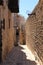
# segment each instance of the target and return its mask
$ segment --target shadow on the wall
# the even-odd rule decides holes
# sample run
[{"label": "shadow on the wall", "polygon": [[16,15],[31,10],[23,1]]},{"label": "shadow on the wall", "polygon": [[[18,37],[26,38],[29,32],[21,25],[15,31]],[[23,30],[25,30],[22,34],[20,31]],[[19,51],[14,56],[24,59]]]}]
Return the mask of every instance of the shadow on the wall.
[{"label": "shadow on the wall", "polygon": [[25,53],[20,50],[23,49],[22,47],[18,46],[16,47],[14,47],[6,58],[6,60],[4,61],[2,65],[37,65],[35,61],[27,60],[26,57]]}]

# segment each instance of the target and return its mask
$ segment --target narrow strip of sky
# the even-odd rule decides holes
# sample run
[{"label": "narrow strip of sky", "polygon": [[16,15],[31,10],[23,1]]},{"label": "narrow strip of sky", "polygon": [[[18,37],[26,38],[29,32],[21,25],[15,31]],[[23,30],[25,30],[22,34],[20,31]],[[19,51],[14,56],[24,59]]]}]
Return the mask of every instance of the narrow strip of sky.
[{"label": "narrow strip of sky", "polygon": [[28,11],[30,13],[31,13],[37,4],[39,0],[19,0],[19,13],[26,18],[27,18]]}]

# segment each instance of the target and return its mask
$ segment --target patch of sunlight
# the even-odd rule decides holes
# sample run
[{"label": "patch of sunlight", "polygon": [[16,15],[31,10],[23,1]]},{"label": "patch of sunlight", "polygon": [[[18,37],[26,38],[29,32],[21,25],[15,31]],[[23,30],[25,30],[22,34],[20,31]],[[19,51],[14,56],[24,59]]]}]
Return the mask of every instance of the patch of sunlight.
[{"label": "patch of sunlight", "polygon": [[36,65],[40,65],[38,61],[35,61],[35,57],[32,53],[30,49],[28,49],[26,45],[18,45],[21,46],[23,49],[20,50],[26,54],[26,59],[29,60],[34,61],[38,64]]},{"label": "patch of sunlight", "polygon": [[26,45],[19,45],[25,49],[20,50],[23,51],[26,55],[26,59],[29,59],[33,61],[35,60],[35,58],[31,51],[28,49]]}]

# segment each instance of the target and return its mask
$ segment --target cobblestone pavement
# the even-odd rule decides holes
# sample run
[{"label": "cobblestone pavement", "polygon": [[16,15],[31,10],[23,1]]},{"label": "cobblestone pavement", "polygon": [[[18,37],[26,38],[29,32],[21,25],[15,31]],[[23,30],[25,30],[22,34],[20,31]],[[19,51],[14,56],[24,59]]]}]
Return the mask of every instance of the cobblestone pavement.
[{"label": "cobblestone pavement", "polygon": [[[37,63],[33,60],[31,59],[33,58],[27,59],[29,58],[25,58],[27,57],[25,52],[23,52],[24,48],[21,46],[16,46],[18,47],[14,47],[7,57],[5,61],[4,61],[2,65],[37,65]],[[31,57],[31,56],[30,55],[30,57]]]}]

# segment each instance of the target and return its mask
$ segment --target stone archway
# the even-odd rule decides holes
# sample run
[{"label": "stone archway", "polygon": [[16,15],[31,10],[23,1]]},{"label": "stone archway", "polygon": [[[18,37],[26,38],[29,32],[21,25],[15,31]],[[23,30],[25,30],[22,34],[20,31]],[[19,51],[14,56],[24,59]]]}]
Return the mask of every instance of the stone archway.
[{"label": "stone archway", "polygon": [[0,27],[0,64],[2,60],[2,29]]},{"label": "stone archway", "polygon": [[19,27],[17,27],[16,30],[16,38],[18,44],[19,41]]}]

